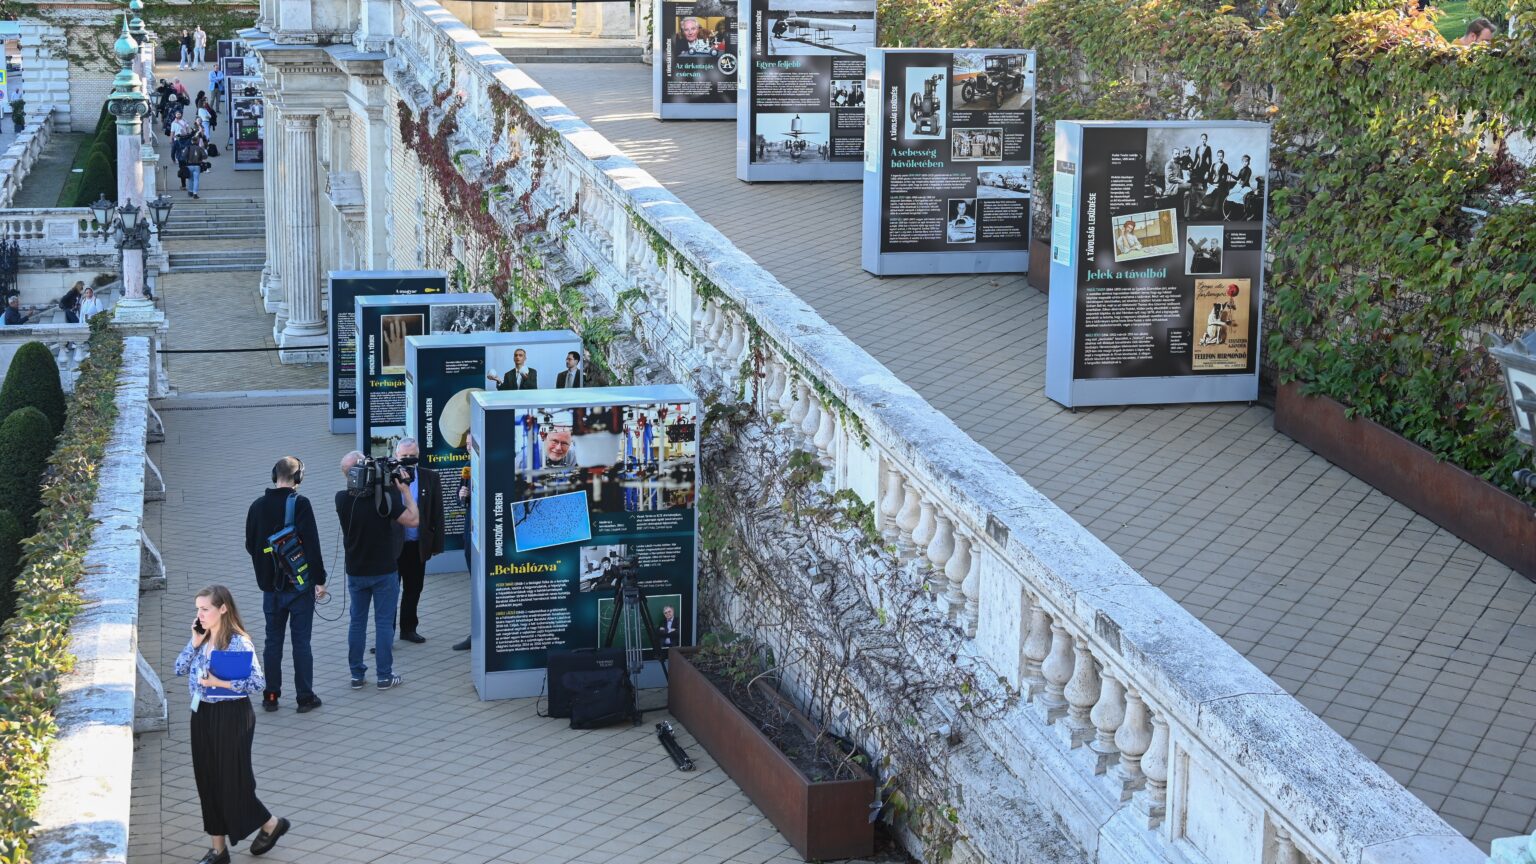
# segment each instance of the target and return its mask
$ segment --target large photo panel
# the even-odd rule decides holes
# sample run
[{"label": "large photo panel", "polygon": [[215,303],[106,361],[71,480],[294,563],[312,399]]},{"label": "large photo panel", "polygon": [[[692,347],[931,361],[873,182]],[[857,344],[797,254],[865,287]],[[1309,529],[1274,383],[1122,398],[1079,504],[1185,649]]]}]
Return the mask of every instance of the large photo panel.
[{"label": "large photo panel", "polygon": [[468,511],[457,495],[460,481],[468,479],[471,402],[474,393],[552,388],[572,353],[582,356],[581,338],[570,330],[557,331],[452,333],[443,335],[415,336],[407,339],[406,376],[406,432],[420,443],[422,464],[437,471],[443,485],[444,519],[444,554],[429,560],[429,568],[442,559],[445,569],[459,570],[457,555],[446,555],[464,549]]},{"label": "large photo panel", "polygon": [[334,434],[355,433],[358,402],[357,385],[355,299],[364,296],[402,296],[446,292],[448,276],[444,271],[424,270],[419,271],[333,271],[328,274],[329,300],[328,319],[330,346],[328,354],[330,399],[329,416],[330,431]]},{"label": "large photo panel", "polygon": [[858,180],[862,172],[864,136],[865,54],[875,43],[875,0],[742,0],[748,13],[742,17],[740,33],[746,61],[739,74],[737,177],[745,181]]},{"label": "large photo panel", "polygon": [[435,333],[470,333],[497,330],[501,303],[490,293],[456,293],[400,297],[386,296],[358,297],[354,302],[357,340],[354,390],[357,404],[356,449],[372,457],[391,455],[396,444],[407,435],[407,340]]},{"label": "large photo panel", "polygon": [[[685,387],[668,386],[475,394],[473,427],[483,430],[471,443],[472,476],[483,485],[475,504],[485,520],[473,530],[484,557],[475,574],[477,604],[476,685],[484,699],[537,694],[542,685],[548,649],[619,646],[638,638],[647,666],[643,686],[660,686],[658,661],[665,647],[694,644],[696,630],[696,508],[698,497],[698,402]],[[624,623],[621,588],[627,581],[637,585],[645,600]]]},{"label": "large photo panel", "polygon": [[865,91],[871,106],[867,117],[864,167],[862,265],[876,275],[1021,272],[1028,271],[1031,200],[1034,176],[1033,143],[1035,60],[1033,51],[1010,49],[880,49],[871,49]]},{"label": "large photo panel", "polygon": [[735,119],[739,57],[736,0],[700,0],[696,2],[673,2],[669,0],[656,0],[654,19],[653,111],[659,119]]},{"label": "large photo panel", "polygon": [[1269,129],[1264,123],[1230,122],[1065,122],[1058,124],[1056,189],[1071,202],[1053,201],[1053,252],[1046,395],[1067,405],[1249,400],[1257,398]]}]

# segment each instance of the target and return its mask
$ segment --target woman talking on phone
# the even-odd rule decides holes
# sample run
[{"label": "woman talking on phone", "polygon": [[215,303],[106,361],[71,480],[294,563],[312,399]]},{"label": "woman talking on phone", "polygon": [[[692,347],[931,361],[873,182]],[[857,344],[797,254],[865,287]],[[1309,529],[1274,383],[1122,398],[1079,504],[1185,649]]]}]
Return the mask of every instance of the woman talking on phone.
[{"label": "woman talking on phone", "polygon": [[230,864],[229,845],[260,829],[250,848],[252,855],[265,854],[290,827],[288,819],[273,817],[258,799],[251,755],[255,721],[249,695],[262,693],[266,683],[254,649],[228,588],[215,584],[196,594],[196,617],[189,642],[176,659],[175,674],[188,676],[191,705],[190,737],[194,775],[206,830],[212,846],[198,864]]}]

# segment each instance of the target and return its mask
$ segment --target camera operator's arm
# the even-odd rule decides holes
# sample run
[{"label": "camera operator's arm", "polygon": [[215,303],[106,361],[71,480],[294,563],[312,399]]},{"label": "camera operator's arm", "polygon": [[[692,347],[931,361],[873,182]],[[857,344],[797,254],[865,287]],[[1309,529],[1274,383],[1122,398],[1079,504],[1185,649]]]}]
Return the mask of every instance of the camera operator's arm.
[{"label": "camera operator's arm", "polygon": [[420,527],[420,515],[415,500],[411,494],[409,485],[396,478],[395,483],[406,511],[397,518],[397,522],[404,527]]}]

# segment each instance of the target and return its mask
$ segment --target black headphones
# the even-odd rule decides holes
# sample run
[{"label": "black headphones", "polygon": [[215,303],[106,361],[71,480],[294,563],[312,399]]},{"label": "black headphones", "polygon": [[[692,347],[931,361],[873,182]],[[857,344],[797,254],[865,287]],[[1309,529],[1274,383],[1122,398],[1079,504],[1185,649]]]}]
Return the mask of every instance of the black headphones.
[{"label": "black headphones", "polygon": [[[299,457],[292,457],[299,463],[298,467],[294,474],[293,483],[296,486],[301,484],[304,468],[304,464]],[[273,465],[272,474],[272,481],[275,485],[278,481],[278,470],[283,460],[281,459]],[[290,457],[284,457],[285,459]]]}]

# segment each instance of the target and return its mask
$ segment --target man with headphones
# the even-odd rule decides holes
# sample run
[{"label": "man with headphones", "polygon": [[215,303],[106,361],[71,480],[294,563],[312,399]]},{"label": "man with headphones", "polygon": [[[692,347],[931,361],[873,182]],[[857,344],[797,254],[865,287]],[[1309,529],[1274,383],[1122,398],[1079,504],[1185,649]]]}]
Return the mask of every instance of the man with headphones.
[{"label": "man with headphones", "polygon": [[[292,639],[293,664],[298,713],[306,713],[321,706],[321,701],[313,692],[313,666],[311,636],[316,599],[327,597],[326,576],[315,515],[308,499],[295,491],[303,480],[304,465],[297,457],[284,456],[272,467],[272,486],[250,505],[247,518],[246,545],[263,596],[266,630],[263,664],[267,677],[262,707],[268,711],[277,711],[281,691],[284,630],[288,630]],[[288,525],[290,498],[293,504],[291,520],[301,547],[306,568],[296,581],[274,555],[272,537]]]}]

